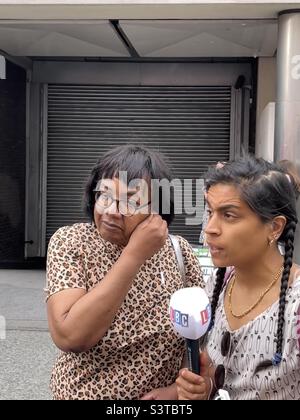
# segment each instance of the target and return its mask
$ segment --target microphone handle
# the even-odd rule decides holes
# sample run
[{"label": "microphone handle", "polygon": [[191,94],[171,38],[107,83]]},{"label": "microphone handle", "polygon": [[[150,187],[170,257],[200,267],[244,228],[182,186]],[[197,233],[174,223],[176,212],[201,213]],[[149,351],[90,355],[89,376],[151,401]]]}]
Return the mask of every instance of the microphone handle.
[{"label": "microphone handle", "polygon": [[186,339],[187,354],[188,360],[188,366],[189,370],[196,374],[200,375],[200,356],[199,352],[200,344],[200,339],[195,340],[191,339]]}]

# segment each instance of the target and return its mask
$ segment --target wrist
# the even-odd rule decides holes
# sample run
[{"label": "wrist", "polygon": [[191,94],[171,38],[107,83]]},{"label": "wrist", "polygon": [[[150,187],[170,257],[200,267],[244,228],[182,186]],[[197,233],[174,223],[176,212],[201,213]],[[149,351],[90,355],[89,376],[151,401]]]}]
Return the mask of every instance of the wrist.
[{"label": "wrist", "polygon": [[138,270],[139,270],[142,265],[144,264],[145,260],[139,256],[129,248],[127,247],[125,247],[122,252],[121,256],[125,259],[127,263]]},{"label": "wrist", "polygon": [[176,382],[175,382],[169,386],[170,400],[178,400],[178,395]]}]

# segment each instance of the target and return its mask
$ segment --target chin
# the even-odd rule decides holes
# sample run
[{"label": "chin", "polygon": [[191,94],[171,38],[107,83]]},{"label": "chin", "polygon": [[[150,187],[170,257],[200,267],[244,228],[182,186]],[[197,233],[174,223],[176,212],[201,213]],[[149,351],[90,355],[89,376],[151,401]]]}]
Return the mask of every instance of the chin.
[{"label": "chin", "polygon": [[214,266],[219,268],[222,267],[227,267],[231,265],[231,264],[227,263],[229,262],[227,261],[223,258],[214,257],[214,259],[212,256],[212,261]]},{"label": "chin", "polygon": [[103,239],[111,243],[119,246],[123,246],[127,245],[128,241],[126,242],[124,238],[117,235],[110,234],[103,229],[99,229],[99,231]]}]

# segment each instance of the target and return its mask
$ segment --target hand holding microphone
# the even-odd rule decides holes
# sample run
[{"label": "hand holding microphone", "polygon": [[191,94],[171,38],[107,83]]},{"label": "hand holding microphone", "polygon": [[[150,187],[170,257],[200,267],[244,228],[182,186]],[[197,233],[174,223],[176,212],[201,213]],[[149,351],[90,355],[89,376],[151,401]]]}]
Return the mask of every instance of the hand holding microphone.
[{"label": "hand holding microphone", "polygon": [[190,287],[178,290],[171,296],[170,305],[170,317],[174,328],[180,335],[186,339],[188,362],[189,368],[193,373],[200,374],[199,339],[206,333],[210,324],[211,316],[211,310],[209,300],[204,290],[199,287]]}]

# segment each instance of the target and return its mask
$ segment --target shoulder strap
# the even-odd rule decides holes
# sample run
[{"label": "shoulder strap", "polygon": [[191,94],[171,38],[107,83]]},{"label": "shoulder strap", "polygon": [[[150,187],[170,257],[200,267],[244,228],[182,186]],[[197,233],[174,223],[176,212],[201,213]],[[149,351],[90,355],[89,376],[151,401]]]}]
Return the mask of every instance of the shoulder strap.
[{"label": "shoulder strap", "polygon": [[186,277],[184,262],[183,257],[179,241],[177,237],[173,235],[169,234],[169,237],[173,246],[175,253],[179,270],[180,273],[183,281],[185,287]]}]

